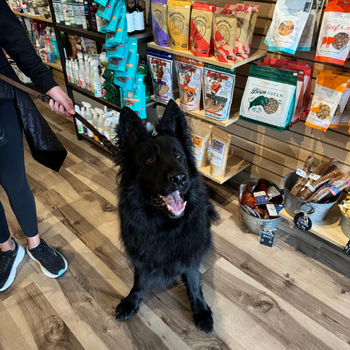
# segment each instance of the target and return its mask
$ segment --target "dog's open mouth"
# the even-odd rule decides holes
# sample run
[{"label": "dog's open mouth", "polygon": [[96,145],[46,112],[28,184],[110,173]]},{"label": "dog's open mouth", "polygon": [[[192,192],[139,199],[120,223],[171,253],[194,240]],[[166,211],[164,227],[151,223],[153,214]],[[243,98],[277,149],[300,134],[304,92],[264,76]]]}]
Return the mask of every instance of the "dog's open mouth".
[{"label": "dog's open mouth", "polygon": [[177,217],[183,216],[187,202],[184,202],[182,197],[179,191],[176,191],[166,196],[159,195],[155,198],[152,199],[153,204],[157,207],[166,207],[170,216]]}]

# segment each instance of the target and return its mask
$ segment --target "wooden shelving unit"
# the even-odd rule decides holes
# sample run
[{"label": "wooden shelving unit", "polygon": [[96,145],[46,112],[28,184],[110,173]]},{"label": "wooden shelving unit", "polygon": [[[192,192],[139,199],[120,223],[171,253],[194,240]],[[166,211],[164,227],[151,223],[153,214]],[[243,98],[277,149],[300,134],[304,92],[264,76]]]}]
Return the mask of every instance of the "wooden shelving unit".
[{"label": "wooden shelving unit", "polygon": [[[232,115],[229,119],[221,121],[208,117],[207,118],[204,114],[204,110],[200,111],[187,111],[186,109],[182,109],[185,113],[189,115],[194,117],[199,118],[208,122],[211,123],[224,127],[226,127],[232,124],[238,120],[239,114],[239,110],[233,110]],[[162,101],[158,99],[152,95],[151,98],[158,103],[162,104],[167,105],[167,102]],[[176,102],[180,107],[180,100],[176,98]]]},{"label": "wooden shelving unit", "polygon": [[256,49],[251,49],[250,57],[234,64],[220,62],[216,61],[214,57],[204,58],[206,57],[199,57],[194,55],[189,51],[181,51],[172,49],[168,47],[163,47],[159,46],[153,42],[148,43],[148,47],[161,51],[163,51],[177,55],[185,57],[199,61],[211,64],[232,70],[236,68],[266,56],[268,51]]},{"label": "wooden shelving unit", "polygon": [[[313,225],[309,232],[310,232],[320,237],[325,240],[342,249],[345,247],[349,239],[342,231],[340,225],[340,209],[336,203],[330,211],[325,219],[321,222],[314,224]],[[280,213],[281,217],[291,222],[294,222],[292,217],[287,213],[284,208]]]},{"label": "wooden shelving unit", "polygon": [[45,17],[37,16],[39,15],[34,15],[27,13],[22,13],[14,11],[13,10],[14,14],[24,17],[31,18],[31,19],[35,19],[45,22],[52,23],[54,22],[50,19],[46,19]]},{"label": "wooden shelving unit", "polygon": [[45,61],[42,61],[44,64],[59,71],[63,72],[63,69],[61,65],[57,63],[49,63]]}]

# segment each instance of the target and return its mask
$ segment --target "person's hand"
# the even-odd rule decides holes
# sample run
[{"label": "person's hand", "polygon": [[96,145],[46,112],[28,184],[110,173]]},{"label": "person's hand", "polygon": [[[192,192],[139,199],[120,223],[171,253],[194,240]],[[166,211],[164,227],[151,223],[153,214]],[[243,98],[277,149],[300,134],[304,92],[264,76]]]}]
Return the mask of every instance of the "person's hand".
[{"label": "person's hand", "polygon": [[52,98],[49,103],[50,109],[58,114],[59,114],[66,117],[72,117],[75,113],[74,107],[72,101],[68,96],[59,86],[56,86],[52,88],[46,93]]}]

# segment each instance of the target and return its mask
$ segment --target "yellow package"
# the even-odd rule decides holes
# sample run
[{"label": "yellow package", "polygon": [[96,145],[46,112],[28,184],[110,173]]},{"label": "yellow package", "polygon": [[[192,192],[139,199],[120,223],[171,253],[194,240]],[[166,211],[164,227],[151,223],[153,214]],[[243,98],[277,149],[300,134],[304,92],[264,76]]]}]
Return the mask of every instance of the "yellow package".
[{"label": "yellow package", "polygon": [[316,86],[309,114],[304,124],[313,128],[325,131],[328,129],[332,118],[334,116],[341,98],[347,86],[347,82],[348,78],[344,76],[335,75],[318,71]]},{"label": "yellow package", "polygon": [[169,0],[167,3],[168,10],[167,15],[168,28],[169,36],[169,47],[176,50],[180,50],[185,51],[189,50],[189,29],[191,6],[191,2],[183,1],[179,1]]}]

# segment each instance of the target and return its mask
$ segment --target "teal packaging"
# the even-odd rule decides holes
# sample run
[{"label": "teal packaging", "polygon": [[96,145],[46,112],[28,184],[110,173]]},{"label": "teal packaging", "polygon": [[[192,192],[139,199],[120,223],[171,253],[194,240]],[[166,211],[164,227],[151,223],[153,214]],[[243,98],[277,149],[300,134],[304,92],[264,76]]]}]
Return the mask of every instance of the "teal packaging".
[{"label": "teal packaging", "polygon": [[111,19],[105,27],[106,32],[115,32],[116,30],[120,15],[120,13],[122,6],[118,0],[113,10],[113,12],[111,18]]},{"label": "teal packaging", "polygon": [[108,21],[110,21],[112,16],[113,10],[115,6],[116,2],[116,0],[109,0],[106,6],[101,5],[98,10],[96,14],[97,15],[107,20]]},{"label": "teal packaging", "polygon": [[110,58],[108,62],[108,69],[115,71],[125,72],[126,70],[126,65],[127,59],[125,58]]},{"label": "teal packaging", "polygon": [[103,6],[106,6],[108,2],[108,0],[96,0],[94,1]]},{"label": "teal packaging", "polygon": [[129,51],[129,40],[127,36],[127,40],[125,44],[120,44],[116,46],[110,47],[106,47],[106,54],[108,58],[124,58],[127,54]]}]

